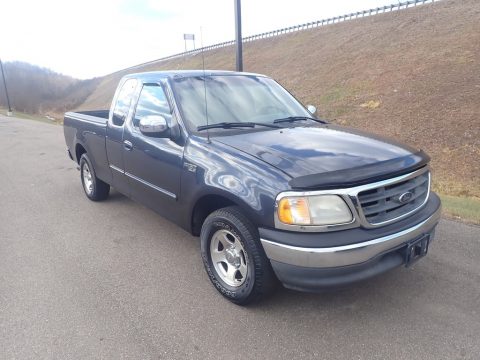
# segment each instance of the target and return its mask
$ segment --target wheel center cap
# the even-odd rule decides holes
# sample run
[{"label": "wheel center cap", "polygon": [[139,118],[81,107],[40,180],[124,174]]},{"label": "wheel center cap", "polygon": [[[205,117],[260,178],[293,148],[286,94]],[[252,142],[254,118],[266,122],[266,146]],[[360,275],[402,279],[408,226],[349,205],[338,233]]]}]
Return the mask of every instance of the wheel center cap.
[{"label": "wheel center cap", "polygon": [[237,268],[240,266],[240,256],[236,250],[232,248],[225,250],[225,256],[228,263]]}]

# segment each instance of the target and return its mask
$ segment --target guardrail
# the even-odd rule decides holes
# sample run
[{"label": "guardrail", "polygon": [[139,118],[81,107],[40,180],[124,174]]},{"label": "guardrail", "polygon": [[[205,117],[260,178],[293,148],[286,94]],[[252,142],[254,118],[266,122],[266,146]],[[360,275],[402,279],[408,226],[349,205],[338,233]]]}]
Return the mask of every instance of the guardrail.
[{"label": "guardrail", "polygon": [[[400,2],[393,4],[343,15],[321,20],[306,23],[279,29],[242,38],[242,42],[246,43],[258,40],[309,29],[333,24],[383,13],[402,10],[420,5],[437,2],[442,0],[410,0],[408,1]],[[175,54],[137,65],[118,71],[116,72],[121,72],[135,69],[141,67],[160,62],[189,55],[194,55],[202,52],[234,45],[236,40],[234,40],[224,42],[215,44],[184,52]]]}]

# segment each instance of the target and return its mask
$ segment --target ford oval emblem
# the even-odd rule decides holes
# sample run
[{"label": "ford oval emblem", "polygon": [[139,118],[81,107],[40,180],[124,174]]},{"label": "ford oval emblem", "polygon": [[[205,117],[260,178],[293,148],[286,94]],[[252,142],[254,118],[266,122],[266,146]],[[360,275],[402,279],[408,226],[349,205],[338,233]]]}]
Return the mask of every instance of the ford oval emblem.
[{"label": "ford oval emblem", "polygon": [[398,197],[398,201],[402,204],[409,202],[412,198],[413,197],[413,193],[409,191],[402,194]]}]

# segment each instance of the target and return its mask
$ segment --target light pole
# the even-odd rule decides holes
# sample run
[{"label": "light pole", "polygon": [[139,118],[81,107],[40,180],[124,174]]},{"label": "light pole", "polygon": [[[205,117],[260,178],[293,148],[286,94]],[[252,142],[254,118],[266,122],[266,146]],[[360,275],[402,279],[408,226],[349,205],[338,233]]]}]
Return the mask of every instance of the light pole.
[{"label": "light pole", "polygon": [[7,87],[4,71],[3,66],[1,59],[0,60],[0,67],[2,75],[5,92],[6,96],[8,109],[7,116],[11,116],[12,114],[12,109],[11,109],[9,97]]},{"label": "light pole", "polygon": [[243,50],[242,46],[241,15],[241,0],[234,0],[235,4],[235,16],[236,50],[236,71],[242,72],[243,70]]}]

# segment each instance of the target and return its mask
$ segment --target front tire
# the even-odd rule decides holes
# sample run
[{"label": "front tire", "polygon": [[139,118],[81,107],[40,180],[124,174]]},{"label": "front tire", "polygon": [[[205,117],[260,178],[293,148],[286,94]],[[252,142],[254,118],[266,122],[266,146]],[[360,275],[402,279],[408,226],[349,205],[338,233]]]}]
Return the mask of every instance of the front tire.
[{"label": "front tire", "polygon": [[228,207],[216,211],[209,215],[202,226],[201,235],[201,253],[205,268],[212,283],[219,292],[225,297],[236,304],[243,305],[257,301],[272,293],[277,283],[276,278],[259,240],[258,232],[254,225],[243,215],[238,207]]},{"label": "front tire", "polygon": [[85,193],[88,198],[93,201],[100,201],[104,200],[108,197],[110,189],[109,185],[96,177],[94,169],[88,156],[85,152],[81,157],[79,162],[80,168],[80,172],[82,185]]}]

